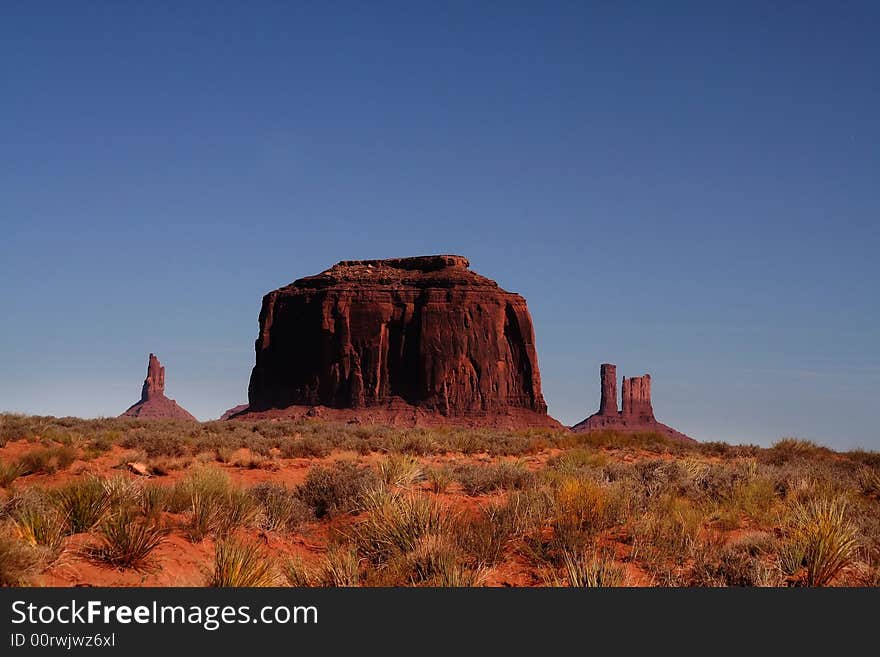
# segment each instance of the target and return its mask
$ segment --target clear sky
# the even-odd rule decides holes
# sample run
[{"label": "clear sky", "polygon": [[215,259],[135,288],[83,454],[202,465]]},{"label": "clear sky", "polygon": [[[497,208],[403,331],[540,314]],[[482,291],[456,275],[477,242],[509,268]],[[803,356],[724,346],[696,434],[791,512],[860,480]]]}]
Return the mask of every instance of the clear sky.
[{"label": "clear sky", "polygon": [[341,260],[436,253],[464,253],[474,269],[527,298],[535,324],[544,391],[552,415],[571,424],[598,408],[598,364],[615,361],[620,375],[653,374],[657,417],[696,438],[767,444],[787,435],[836,446],[878,448],[880,226],[880,4],[873,2],[405,2],[3,2],[0,16],[0,409],[41,414],[116,415],[137,399],[151,350],[167,367],[167,393],[203,420],[245,400],[262,294]]}]

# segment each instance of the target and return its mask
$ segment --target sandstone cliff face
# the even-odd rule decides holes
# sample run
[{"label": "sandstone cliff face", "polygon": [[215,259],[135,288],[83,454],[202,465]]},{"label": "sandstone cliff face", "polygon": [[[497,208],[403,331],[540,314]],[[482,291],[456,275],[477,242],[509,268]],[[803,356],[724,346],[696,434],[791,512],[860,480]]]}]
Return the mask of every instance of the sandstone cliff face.
[{"label": "sandstone cliff face", "polygon": [[654,415],[651,398],[651,378],[649,374],[638,377],[624,378],[622,386],[622,416],[633,417],[648,421],[654,421]]},{"label": "sandstone cliff face", "polygon": [[637,377],[624,378],[622,385],[622,410],[618,410],[617,401],[616,365],[606,363],[600,366],[601,395],[599,411],[572,427],[574,432],[586,432],[607,429],[630,433],[641,432],[655,432],[670,438],[691,442],[696,442],[692,438],[656,420],[653,409],[651,397],[651,378],[649,374]]},{"label": "sandstone cliff face", "polygon": [[165,370],[155,355],[151,353],[148,362],[147,375],[142,387],[141,399],[122,413],[119,417],[164,418],[170,418],[197,421],[195,417],[181,407],[173,400],[165,396]]},{"label": "sandstone cliff face", "polygon": [[447,418],[489,418],[500,415],[517,415],[517,424],[556,424],[548,415],[541,388],[532,322],[524,298],[503,290],[493,281],[470,271],[466,257],[442,255],[382,260],[342,261],[323,273],[298,280],[264,296],[259,322],[260,330],[256,343],[256,362],[249,385],[249,413],[299,406],[371,411],[386,407],[405,414],[407,408],[419,410],[418,416],[435,415]]}]

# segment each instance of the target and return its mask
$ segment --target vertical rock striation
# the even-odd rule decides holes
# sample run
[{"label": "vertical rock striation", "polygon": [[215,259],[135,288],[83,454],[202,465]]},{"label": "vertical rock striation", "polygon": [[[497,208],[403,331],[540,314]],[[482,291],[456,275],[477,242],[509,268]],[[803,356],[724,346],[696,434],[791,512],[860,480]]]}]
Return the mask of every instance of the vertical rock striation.
[{"label": "vertical rock striation", "polygon": [[601,395],[600,402],[599,415],[606,416],[618,414],[617,390],[616,365],[605,363],[600,366]]}]

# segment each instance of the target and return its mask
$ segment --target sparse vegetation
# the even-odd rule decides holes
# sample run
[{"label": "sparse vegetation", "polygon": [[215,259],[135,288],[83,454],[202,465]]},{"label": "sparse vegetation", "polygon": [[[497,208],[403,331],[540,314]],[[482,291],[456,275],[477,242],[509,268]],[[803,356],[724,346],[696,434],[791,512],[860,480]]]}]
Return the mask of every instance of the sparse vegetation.
[{"label": "sparse vegetation", "polygon": [[[676,443],[658,435],[599,432],[587,435],[548,430],[514,431],[441,427],[416,429],[339,424],[320,420],[186,423],[165,420],[44,418],[0,414],[0,584],[42,584],[73,579],[78,558],[117,571],[113,581],[196,583],[192,575],[164,575],[157,547],[168,534],[198,542],[213,538],[216,563],[206,581],[221,586],[251,582],[305,586],[475,586],[485,584],[586,586],[631,585],[700,586],[878,586],[880,575],[880,453],[861,451],[838,453],[804,440],[784,439],[769,447]],[[146,465],[140,477],[128,471],[131,461]]]},{"label": "sparse vegetation", "polygon": [[153,521],[135,517],[132,513],[122,512],[112,515],[102,522],[99,529],[100,543],[87,546],[85,552],[90,558],[118,568],[142,569],[147,566],[150,554],[165,538],[167,531]]}]

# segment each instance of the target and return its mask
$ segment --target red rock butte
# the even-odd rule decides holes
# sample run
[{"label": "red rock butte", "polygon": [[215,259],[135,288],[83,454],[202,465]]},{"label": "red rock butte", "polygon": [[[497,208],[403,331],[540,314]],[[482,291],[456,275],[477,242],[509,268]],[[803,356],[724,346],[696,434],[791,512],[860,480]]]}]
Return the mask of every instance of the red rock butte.
[{"label": "red rock butte", "polygon": [[574,432],[587,432],[608,429],[630,433],[643,432],[655,432],[673,439],[696,443],[694,439],[656,420],[651,399],[651,376],[647,374],[637,377],[623,378],[622,387],[622,410],[618,410],[617,397],[617,380],[616,365],[605,363],[600,366],[601,393],[599,411],[572,427]]},{"label": "red rock butte", "polygon": [[151,353],[149,358],[146,378],[143,383],[141,399],[126,410],[120,417],[156,418],[171,418],[197,421],[197,419],[173,400],[165,396],[165,370],[155,355]]},{"label": "red rock butte", "polygon": [[443,423],[502,427],[561,426],[549,415],[542,395],[532,322],[524,297],[501,289],[497,283],[470,270],[467,258],[455,255],[434,255],[393,259],[342,261],[318,275],[306,277],[267,294],[263,299],[256,345],[256,362],[250,378],[248,409],[235,417],[294,417],[306,415],[341,420],[412,425]]}]

